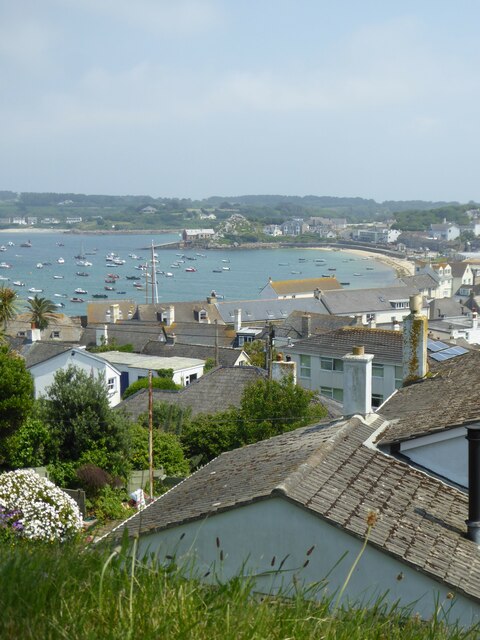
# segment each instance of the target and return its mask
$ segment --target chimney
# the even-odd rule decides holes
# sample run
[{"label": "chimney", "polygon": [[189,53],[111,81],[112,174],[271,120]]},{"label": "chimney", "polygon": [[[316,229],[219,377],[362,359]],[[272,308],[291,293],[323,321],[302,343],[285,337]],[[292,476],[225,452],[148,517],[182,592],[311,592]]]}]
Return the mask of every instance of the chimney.
[{"label": "chimney", "polygon": [[369,321],[369,328],[371,329],[375,329],[376,327],[376,321],[374,317],[372,317]]},{"label": "chimney", "polygon": [[428,321],[426,317],[421,314],[422,304],[422,296],[418,294],[410,297],[410,307],[411,313],[403,320],[403,376],[404,384],[412,382],[424,378],[428,371],[427,358],[427,343]]},{"label": "chimney", "polygon": [[473,329],[477,329],[478,327],[478,315],[476,311],[472,312],[472,325],[471,325]]},{"label": "chimney", "polygon": [[107,323],[106,325],[105,323],[103,327],[97,327],[96,330],[96,345],[99,346],[107,345],[108,343],[108,332]]},{"label": "chimney", "polygon": [[364,346],[354,346],[351,354],[347,354],[342,358],[344,365],[343,411],[345,416],[356,414],[364,415],[372,412],[371,395],[372,397],[372,368],[373,354],[365,354]]},{"label": "chimney", "polygon": [[175,345],[176,341],[176,337],[175,333],[172,333],[167,335],[167,344],[174,345]]},{"label": "chimney", "polygon": [[311,316],[308,314],[303,314],[301,320],[301,334],[302,338],[306,338],[310,337],[311,333]]},{"label": "chimney", "polygon": [[26,336],[28,341],[32,343],[36,342],[41,340],[41,330],[35,327],[32,327],[26,331]]},{"label": "chimney", "polygon": [[272,362],[271,366],[272,374],[272,379],[281,382],[285,378],[289,376],[293,376],[293,381],[296,385],[297,378],[296,373],[296,362],[289,360],[284,360],[282,354],[278,354],[276,360]]},{"label": "chimney", "polygon": [[106,314],[106,321],[109,322],[115,323],[119,320],[121,315],[120,310],[120,308],[118,304],[112,304]]},{"label": "chimney", "polygon": [[363,326],[363,319],[362,315],[355,315],[355,326]]},{"label": "chimney", "polygon": [[314,292],[314,298],[320,300],[322,296],[322,292],[321,289],[317,288],[315,288],[313,294]]},{"label": "chimney", "polygon": [[394,331],[400,331],[400,324],[397,318],[393,318],[392,323],[393,321],[393,325],[392,327]]},{"label": "chimney", "polygon": [[241,330],[242,323],[241,318],[241,309],[235,309],[234,312],[234,330],[237,332]]},{"label": "chimney", "polygon": [[480,425],[468,425],[466,438],[468,442],[468,518],[466,521],[467,527],[467,537],[477,544],[480,544]]},{"label": "chimney", "polygon": [[169,305],[166,309],[164,314],[166,327],[167,326],[171,326],[175,321],[175,309],[173,305]]}]

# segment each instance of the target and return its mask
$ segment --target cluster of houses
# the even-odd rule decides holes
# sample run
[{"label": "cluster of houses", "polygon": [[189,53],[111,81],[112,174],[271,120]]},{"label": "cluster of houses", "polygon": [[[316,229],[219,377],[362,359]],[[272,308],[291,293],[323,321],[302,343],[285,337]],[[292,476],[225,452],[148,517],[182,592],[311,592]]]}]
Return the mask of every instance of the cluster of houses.
[{"label": "cluster of houses", "polygon": [[62,220],[55,217],[47,217],[39,219],[37,216],[13,216],[6,218],[0,218],[0,225],[9,226],[9,225],[16,226],[34,226],[38,224],[49,225],[58,225],[63,224],[72,225],[82,223],[82,217],[78,216],[72,216]]},{"label": "cluster of houses", "polygon": [[[163,562],[171,559],[208,580],[226,579],[239,573],[255,576],[257,590],[288,593],[323,579],[330,595],[345,586],[344,597],[365,605],[382,596],[388,603],[405,605],[426,618],[443,614],[466,625],[479,620],[480,610],[480,407],[473,391],[480,365],[477,288],[475,263],[417,263],[415,275],[399,278],[392,287],[346,290],[334,277],[267,282],[257,300],[227,301],[218,299],[214,292],[204,300],[142,304],[129,300],[90,303],[84,319],[60,318],[43,331],[32,329],[21,315],[6,328],[14,349],[23,355],[34,379],[36,396],[46,393],[56,371],[72,364],[105,381],[111,404],[134,418],[148,409],[148,395],[144,389],[122,401],[121,394],[130,383],[162,369],[171,369],[179,391],[154,390],[154,399],[190,408],[194,413],[213,413],[238,405],[248,383],[267,376],[267,370],[252,366],[244,345],[258,339],[277,351],[267,369],[274,379],[291,372],[296,383],[319,394],[330,412],[327,420],[219,456],[109,534],[115,540],[125,534],[139,537],[139,552],[156,553]],[[92,353],[86,347],[112,344],[111,350]],[[117,346],[131,344],[134,352],[118,351]],[[206,362],[216,365],[205,374]]]}]

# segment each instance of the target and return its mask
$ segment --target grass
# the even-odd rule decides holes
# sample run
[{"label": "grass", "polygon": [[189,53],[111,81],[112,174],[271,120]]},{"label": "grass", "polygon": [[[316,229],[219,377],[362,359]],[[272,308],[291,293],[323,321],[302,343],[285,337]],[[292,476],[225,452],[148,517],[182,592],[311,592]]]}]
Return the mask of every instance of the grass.
[{"label": "grass", "polygon": [[204,640],[274,639],[396,640],[414,638],[420,640],[473,639],[478,637],[478,629],[462,630],[455,627],[447,627],[437,619],[423,622],[394,606],[390,607],[381,600],[368,609],[332,607],[329,600],[314,601],[306,599],[302,593],[293,598],[252,595],[251,584],[246,580],[237,578],[223,585],[207,586],[195,580],[183,578],[173,567],[147,566],[121,553],[86,549],[80,546],[45,546],[29,545],[10,547],[5,545],[0,552],[0,638],[85,639],[195,639]]}]

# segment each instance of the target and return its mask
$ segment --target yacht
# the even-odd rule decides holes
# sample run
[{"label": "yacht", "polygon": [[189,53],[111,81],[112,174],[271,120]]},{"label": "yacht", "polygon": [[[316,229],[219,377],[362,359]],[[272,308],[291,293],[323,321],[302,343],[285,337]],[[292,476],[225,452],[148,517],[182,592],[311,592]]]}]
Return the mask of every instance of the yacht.
[{"label": "yacht", "polygon": [[54,275],[53,278],[56,279],[64,279],[64,276],[62,275]]},{"label": "yacht", "polygon": [[11,283],[15,286],[20,287],[24,287],[25,285],[25,283],[20,281],[14,281]]},{"label": "yacht", "polygon": [[44,265],[42,264],[44,263],[37,263],[36,266],[37,269],[42,269]]},{"label": "yacht", "polygon": [[3,252],[7,251],[7,247],[4,245],[0,245],[0,251]]},{"label": "yacht", "polygon": [[65,259],[64,261],[63,257],[59,257],[57,260],[57,263],[59,264],[63,264],[65,263]]},{"label": "yacht", "polygon": [[5,262],[0,262],[0,268],[7,269],[11,268],[12,265],[9,264]]},{"label": "yacht", "polygon": [[86,294],[89,293],[85,290],[81,288],[76,288],[74,291],[74,293],[79,294]]},{"label": "yacht", "polygon": [[39,293],[43,292],[43,289],[39,289],[34,287],[32,287],[28,289],[29,292],[34,293]]}]

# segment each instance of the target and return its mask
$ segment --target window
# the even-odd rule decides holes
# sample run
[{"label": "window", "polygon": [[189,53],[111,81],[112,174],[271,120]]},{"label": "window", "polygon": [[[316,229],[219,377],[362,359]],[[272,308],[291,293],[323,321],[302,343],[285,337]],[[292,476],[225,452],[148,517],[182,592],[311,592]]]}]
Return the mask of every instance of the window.
[{"label": "window", "polygon": [[322,370],[337,371],[343,371],[343,361],[340,359],[325,357],[320,357],[320,367]]},{"label": "window", "polygon": [[60,331],[56,330],[58,331],[52,331],[52,338],[60,338]]},{"label": "window", "polygon": [[366,316],[366,321],[367,323],[373,321],[375,321],[375,313],[367,313]]},{"label": "window", "polygon": [[108,378],[107,383],[107,388],[109,392],[114,392],[116,388],[116,379],[114,378]]},{"label": "window", "polygon": [[372,367],[372,375],[373,377],[382,378],[384,377],[384,365],[382,364],[373,364]]},{"label": "window", "polygon": [[372,394],[372,407],[380,407],[383,402],[383,395],[381,394]]},{"label": "window", "polygon": [[300,377],[303,378],[310,378],[311,376],[311,357],[307,355],[300,355]]},{"label": "window", "polygon": [[403,367],[401,366],[395,366],[395,387],[396,389],[401,388],[403,381]]},{"label": "window", "polygon": [[334,388],[330,387],[322,387],[324,386],[320,387],[320,394],[333,399],[340,402],[343,402],[343,389]]}]

